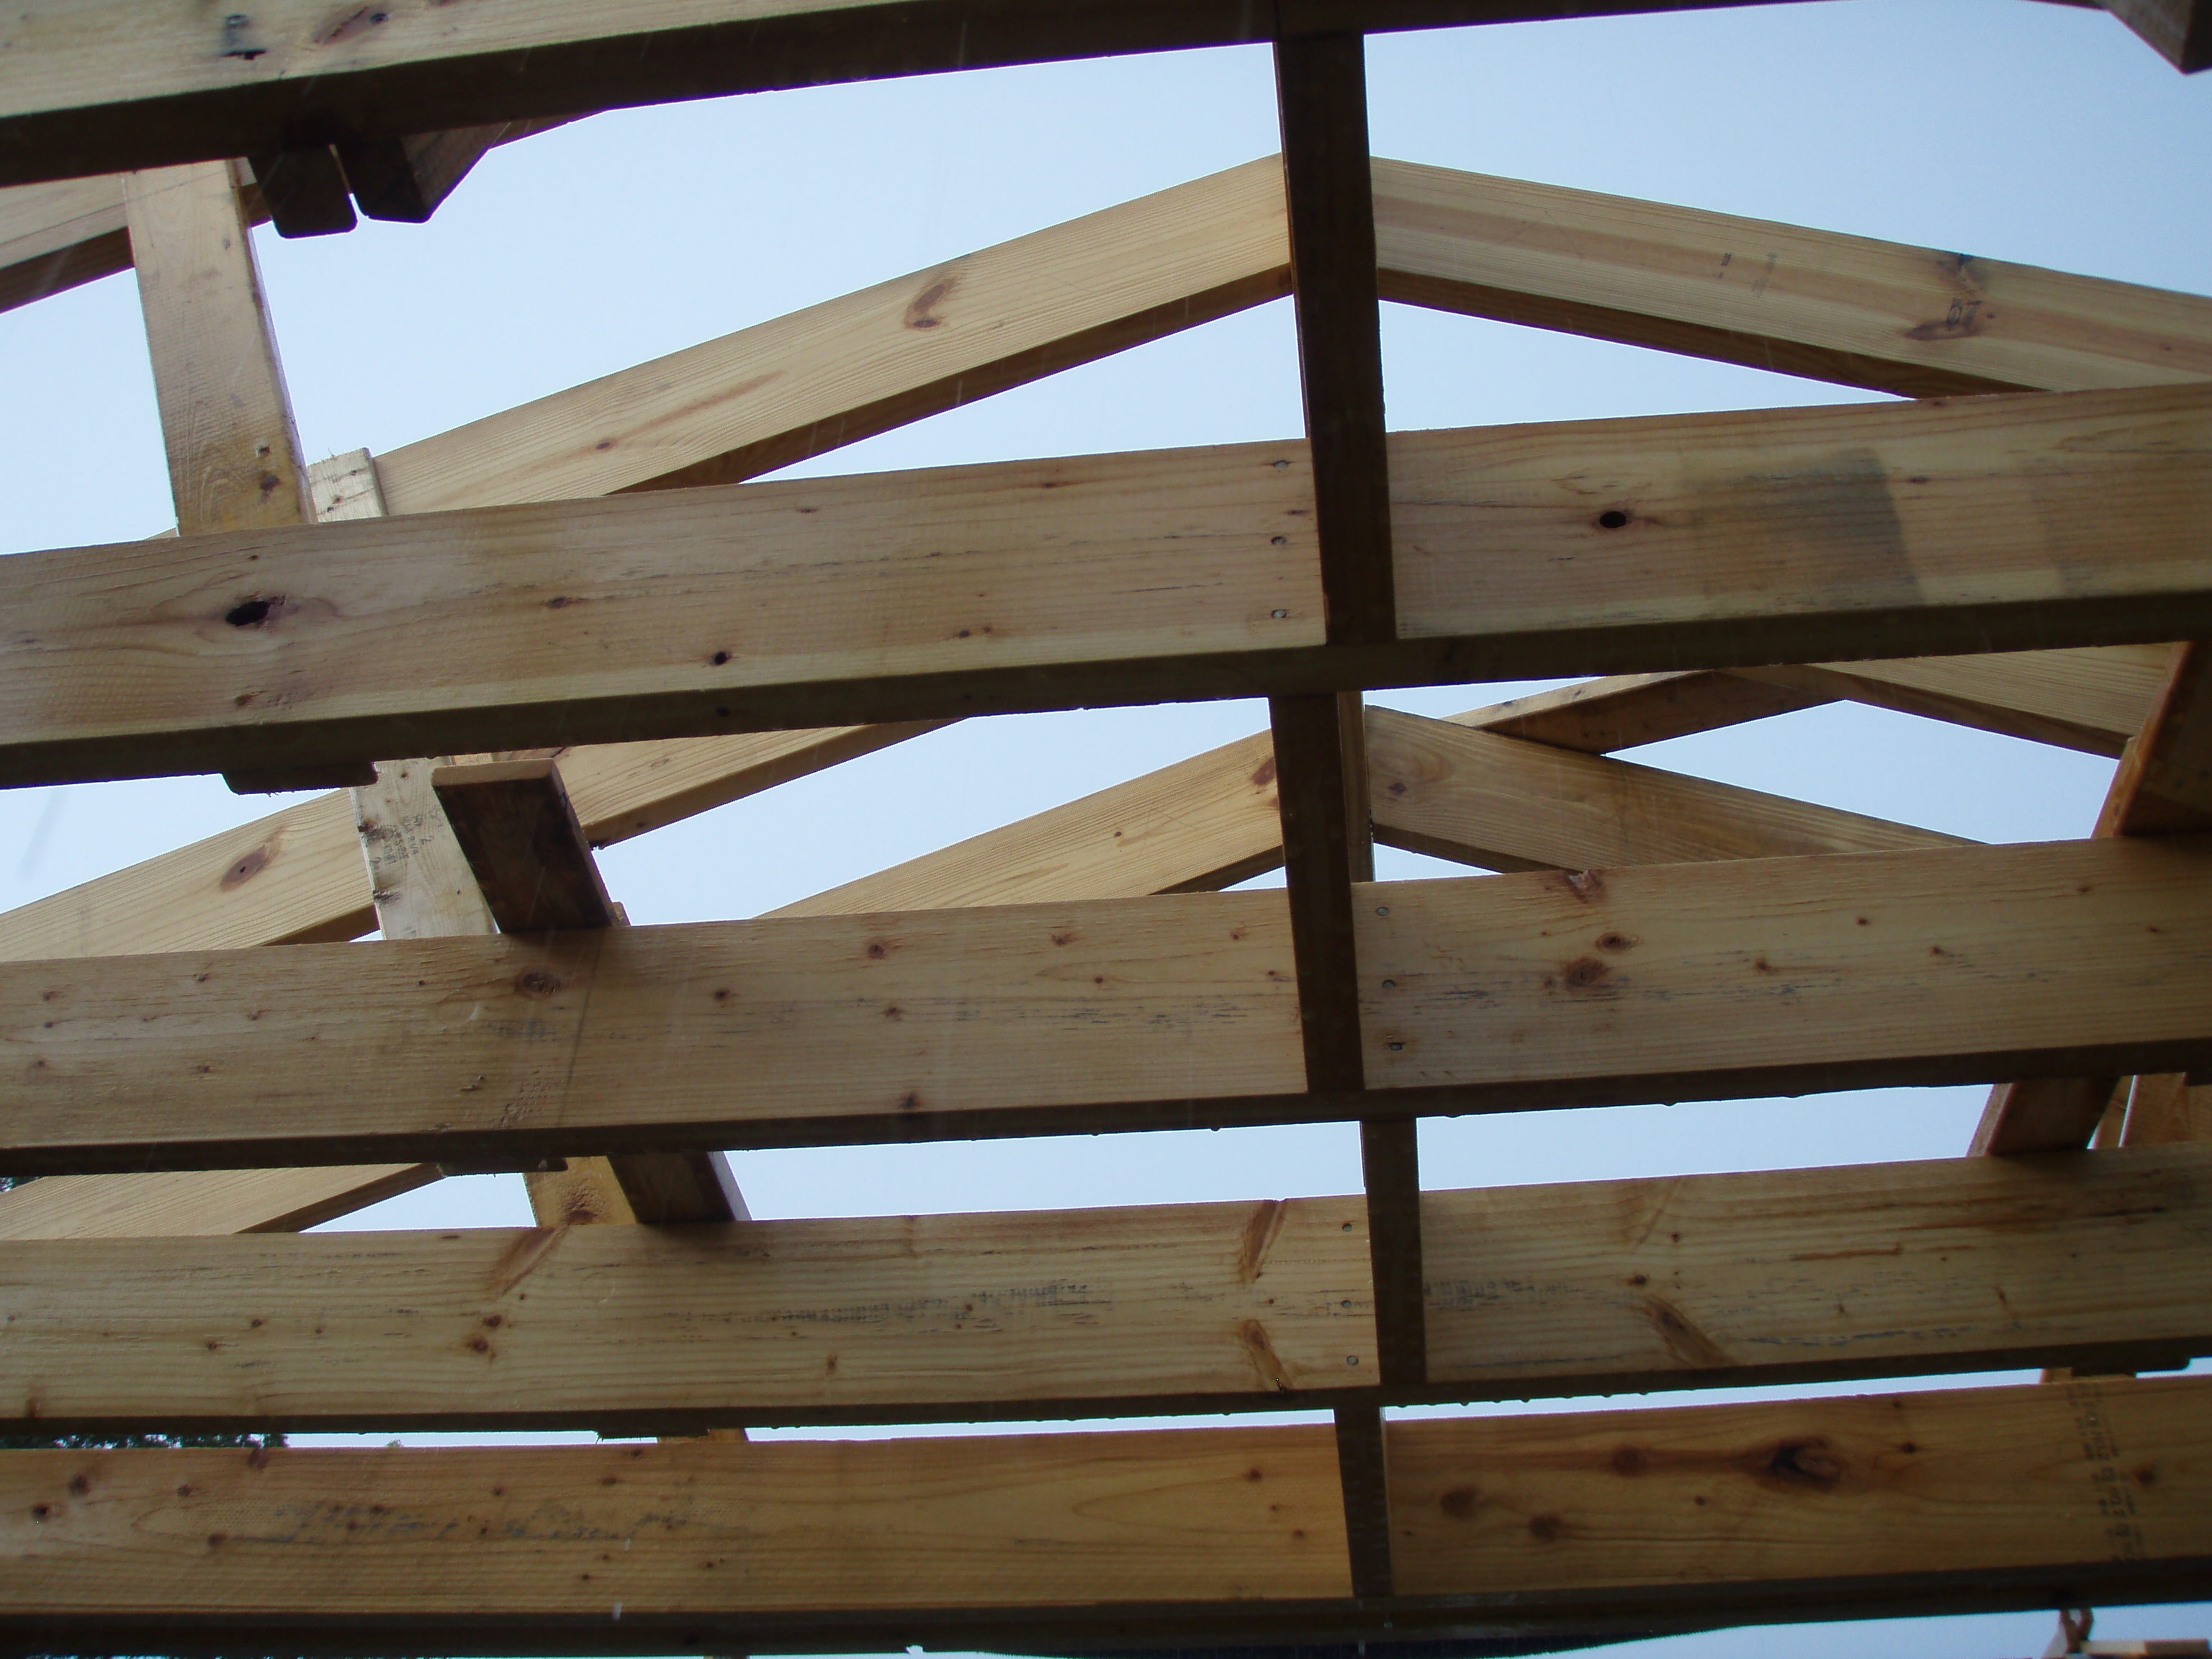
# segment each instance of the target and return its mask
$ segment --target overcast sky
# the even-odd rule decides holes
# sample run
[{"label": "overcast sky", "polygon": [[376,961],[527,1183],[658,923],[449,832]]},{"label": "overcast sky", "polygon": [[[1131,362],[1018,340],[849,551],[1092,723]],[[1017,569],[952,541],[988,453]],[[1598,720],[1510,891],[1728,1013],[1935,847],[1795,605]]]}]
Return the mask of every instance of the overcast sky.
[{"label": "overcast sky", "polygon": [[[599,117],[494,153],[427,227],[367,225],[343,238],[258,243],[307,453],[389,449],[580,380],[1276,149],[1270,55],[1242,49],[838,88]],[[1369,44],[1373,146],[1378,154],[1854,233],[2191,291],[2212,290],[2212,75],[2187,81],[2105,15],[2011,0],[1844,0],[1709,13],[1386,37]],[[608,882],[639,922],[747,915],[1143,772],[1264,725],[1263,706],[1221,704],[971,721],[605,853]],[[1355,1135],[1324,1127],[741,1155],[736,1167],[756,1214],[775,1216],[1050,1206],[1344,1192],[1358,1185]],[[130,538],[173,522],[133,281],[123,276],[0,318],[0,551]],[[1283,302],[822,457],[796,471],[824,473],[1277,437],[1301,428],[1291,317]],[[1454,1121],[1423,1126],[1424,1181],[1447,1187],[1954,1156],[1963,1152],[1983,1091],[1944,1089]],[[1632,758],[1990,841],[2086,834],[2111,763],[1879,711],[1842,706],[1637,750]],[[1401,428],[1850,401],[1865,393],[1389,306],[1384,309],[1389,417]],[[274,808],[203,778],[0,795],[0,903],[22,902]],[[1999,1659],[2040,1652],[2051,1621],[2039,1615],[1680,1638],[1647,1649],[1685,1659],[1747,1658],[1784,1639],[1805,1656]],[[515,1179],[447,1182],[346,1224],[505,1224],[527,1218]],[[2110,1614],[2098,1634],[2205,1634],[2209,1607]],[[1434,714],[1480,706],[1518,687],[1376,693],[1374,702]],[[1384,876],[1448,872],[1449,867],[1384,851]]]}]

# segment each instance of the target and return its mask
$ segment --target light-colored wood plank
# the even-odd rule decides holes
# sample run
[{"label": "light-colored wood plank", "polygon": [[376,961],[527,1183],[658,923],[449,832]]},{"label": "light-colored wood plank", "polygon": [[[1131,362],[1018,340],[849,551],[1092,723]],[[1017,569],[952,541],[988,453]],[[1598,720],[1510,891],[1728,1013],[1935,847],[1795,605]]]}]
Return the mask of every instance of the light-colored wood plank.
[{"label": "light-colored wood plank", "polygon": [[[9,1456],[0,1529],[0,1620],[39,1611],[157,1614],[178,1632],[192,1618],[243,1613],[242,1590],[260,1607],[373,1618],[395,1608],[529,1617],[552,1613],[608,1626],[617,1605],[629,1627],[690,1610],[781,1612],[1305,1598],[1345,1594],[1333,1448],[1327,1429],[1227,1429],[1203,1432],[841,1442],[367,1452],[280,1450],[256,1457],[186,1452],[141,1465],[114,1451]],[[264,1516],[276,1510],[299,1517],[279,1532]],[[293,1563],[319,1565],[295,1580]]]},{"label": "light-colored wood plank", "polygon": [[1364,1210],[1358,1197],[994,1215],[755,1223],[744,1226],[252,1237],[166,1243],[51,1242],[0,1249],[0,1398],[49,1431],[112,1432],[155,1426],[254,1431],[575,1428],[660,1433],[726,1422],[876,1421],[1273,1407],[1290,1394],[1308,1403],[1497,1398],[1846,1379],[2060,1363],[2127,1368],[2175,1364],[2212,1347],[2212,1146],[2186,1146],[2020,1160],[1987,1159],[1423,1194],[1429,1378],[1378,1396]]},{"label": "light-colored wood plank", "polygon": [[123,198],[149,339],[179,531],[183,535],[305,525],[311,518],[304,471],[245,213],[228,162],[215,161],[125,176]]},{"label": "light-colored wood plank", "polygon": [[1959,838],[1613,759],[1469,729],[1464,726],[1370,708],[1367,720],[1372,815],[1376,839],[1388,845],[1496,870],[1583,869],[1691,860],[1896,850],[1965,845]]},{"label": "light-colored wood plank", "polygon": [[2184,1070],[2212,1036],[2212,1017],[2197,990],[2212,944],[2212,914],[2204,895],[2212,853],[2202,838],[2168,838],[1638,866],[1570,874],[1382,884],[1364,891],[1360,957],[1368,981],[1367,1062],[1370,1086],[1437,1091],[1422,1110],[1738,1096],[2045,1074],[2061,1054],[2087,1060],[2142,1043],[2142,1060],[2111,1069]]},{"label": "light-colored wood plank", "polygon": [[1757,668],[1738,671],[1747,678],[2092,753],[2117,757],[2146,718],[2171,662],[2172,647],[2160,645],[2101,647],[1986,655]]},{"label": "light-colored wood plank", "polygon": [[[996,1627],[1007,1646],[1075,1642],[1205,1608],[1226,1631],[1386,1629],[1349,1607],[1330,1430],[1287,1427],[932,1440],[363,1451],[40,1451],[12,1455],[0,1472],[0,1632],[78,1647],[222,1632],[230,1641],[343,1640],[420,1649],[487,1642],[767,1651],[799,1636],[855,1649],[886,1627],[953,1648]],[[1639,1617],[1772,1619],[2188,1597],[2212,1556],[2212,1384],[2191,1379],[1389,1425],[1401,1594],[1450,1595],[1450,1603],[1394,1607],[1389,1631],[1617,1629]]]},{"label": "light-colored wood plank", "polygon": [[766,322],[389,452],[378,458],[392,511],[404,514],[595,495],[644,487],[737,482],[995,392],[1287,293],[1288,269],[1279,163],[1269,157],[1004,243]]},{"label": "light-colored wood plank", "polygon": [[[520,747],[550,737],[614,739],[850,720],[1307,690],[1348,676],[1374,685],[1650,665],[1654,659],[1793,659],[1912,649],[2075,644],[2188,629],[2212,604],[2199,526],[2212,509],[2212,389],[2185,387],[1403,434],[1393,445],[1401,641],[1373,647],[1322,647],[1303,447],[1291,444],[1033,462],[333,525],[256,535],[21,556],[0,568],[0,596],[39,642],[11,653],[0,778],[19,783],[254,763],[331,764],[432,733],[456,751]],[[2108,503],[2130,501],[2126,535],[2116,537]]]},{"label": "light-colored wood plank", "polygon": [[384,1428],[595,1426],[609,1432],[670,1432],[731,1422],[950,1417],[1090,1409],[1269,1407],[1291,1395],[1372,1388],[1376,1374],[1364,1218],[1358,1200],[1319,1199],[1087,1212],[769,1222],[718,1227],[611,1227],[234,1238],[206,1246],[52,1243],[0,1252],[0,1302],[10,1316],[0,1398],[34,1401],[42,1424],[137,1421],[149,1404],[163,1420]]},{"label": "light-colored wood plank", "polygon": [[[1762,1583],[1798,1582],[1797,1617],[1862,1616],[1936,1574],[2013,1575],[2043,1566],[2036,1588],[2094,1579],[2103,1568],[2118,1581],[2158,1560],[2197,1565],[2212,1556],[2212,1417],[2204,1410],[2212,1383],[2193,1380],[1954,1391],[1686,1409],[1393,1424],[1391,1433],[1401,1590],[1414,1594],[1533,1594],[1645,1587],[1651,1607],[1678,1603],[1692,1586],[1733,1585],[1753,1610]],[[1807,1582],[1826,1581],[1824,1602]]]},{"label": "light-colored wood plank", "polygon": [[1425,1193],[1431,1376],[1492,1397],[1909,1375],[2064,1363],[2111,1369],[2155,1369],[2212,1349],[2204,1237],[2212,1226],[2212,1147],[2010,1160],[1973,1158],[1829,1169]]},{"label": "light-colored wood plank", "polygon": [[0,995],[16,1010],[17,1072],[0,1079],[10,1172],[538,1155],[1103,1129],[1612,1103],[2190,1067],[2212,1061],[2212,1022],[2194,988],[2212,939],[2211,848],[2190,837],[1659,866],[1362,886],[1358,902],[1368,1085],[1395,1097],[1306,1095],[1282,894],[1265,891],[507,937],[6,965]]},{"label": "light-colored wood plank", "polygon": [[2123,1144],[2130,1146],[2212,1141],[2212,1086],[2191,1086],[2186,1074],[2142,1075],[2132,1079],[2123,1134]]},{"label": "light-colored wood plank", "polygon": [[1280,866],[1281,843],[1272,748],[1266,733],[1259,733],[770,912],[783,916],[1027,902],[1046,898],[1103,898],[1218,889]]},{"label": "light-colored wood plank", "polygon": [[1386,298],[1914,396],[2009,390],[2081,390],[2212,380],[2212,300],[1990,259],[1378,158],[1374,164],[1378,255]]},{"label": "light-colored wood plank", "polygon": [[[1090,1103],[1121,1098],[1164,1126],[1204,1110],[1193,1099],[1302,1091],[1295,988],[1280,893],[1261,892],[607,931],[102,959],[88,967],[38,963],[9,967],[38,1054],[0,1091],[10,1122],[27,1140],[57,1134],[81,1147],[112,1136],[106,1111],[121,1111],[153,1138],[198,1143],[209,1167],[400,1156],[386,1131],[398,1127],[417,1157],[458,1165],[511,1154],[520,1132],[545,1157],[757,1144],[759,1123],[826,1115],[800,1139],[844,1139],[843,1117],[893,1133],[1027,1132]],[[357,1144],[340,1156],[319,1138],[312,1098],[339,1088]],[[149,1168],[144,1157],[67,1154],[46,1169]],[[261,1064],[280,1029],[300,1045],[281,1070]],[[56,1018],[62,1001],[87,1009],[90,1018]],[[690,1121],[672,1134],[637,1127]]]},{"label": "light-colored wood plank", "polygon": [[[1664,626],[1672,652],[1714,666],[1743,661],[1753,648],[1721,624],[1738,606],[1759,609],[1765,661],[1908,654],[1923,608],[1945,600],[1975,605],[1994,623],[2032,594],[2093,595],[2054,574],[2057,562],[2110,556],[2110,495],[2096,495],[2107,514],[2098,529],[2059,503],[2077,498],[2087,513],[2092,471],[2059,459],[2058,445],[2124,447],[2143,467],[2127,524],[2149,544],[2175,535],[2208,486],[2196,411],[2212,407],[2201,387],[1717,415],[1402,435],[1394,451],[1401,631],[1413,639],[1464,635],[1463,662],[1550,664],[1555,672],[1652,666],[1589,648],[1613,629]],[[1881,594],[1884,623],[1851,629],[1849,650],[1801,650],[1827,617],[1875,605]],[[1579,623],[1567,622],[1555,583],[1572,586]],[[2099,628],[2100,640],[2036,639],[2037,645],[2106,642],[2119,630]],[[1556,629],[1559,638],[1542,655],[1519,648]],[[1695,592],[1661,574],[1696,568]],[[1990,635],[1986,649],[2031,643]]]}]

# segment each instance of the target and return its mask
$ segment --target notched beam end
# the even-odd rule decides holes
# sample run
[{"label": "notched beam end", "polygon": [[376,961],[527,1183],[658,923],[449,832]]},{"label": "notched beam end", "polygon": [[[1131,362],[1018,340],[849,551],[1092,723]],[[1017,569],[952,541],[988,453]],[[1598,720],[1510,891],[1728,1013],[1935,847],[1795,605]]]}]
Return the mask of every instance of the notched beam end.
[{"label": "notched beam end", "polygon": [[598,928],[615,926],[618,919],[554,762],[543,758],[439,768],[430,781],[501,932],[517,933]]},{"label": "notched beam end", "polygon": [[375,768],[369,763],[346,762],[325,764],[307,764],[226,771],[222,775],[226,786],[235,794],[276,793],[364,787],[376,783]]},{"label": "notched beam end", "polygon": [[356,228],[356,219],[346,178],[335,151],[328,144],[283,150],[252,157],[252,166],[261,198],[280,236],[295,239],[345,233]]}]

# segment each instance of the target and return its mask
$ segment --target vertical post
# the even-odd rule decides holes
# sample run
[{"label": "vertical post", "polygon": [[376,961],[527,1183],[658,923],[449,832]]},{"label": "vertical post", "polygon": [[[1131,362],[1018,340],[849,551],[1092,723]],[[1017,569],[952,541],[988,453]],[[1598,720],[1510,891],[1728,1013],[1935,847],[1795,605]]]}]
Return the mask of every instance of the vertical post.
[{"label": "vertical post", "polygon": [[[1331,644],[1387,642],[1396,635],[1376,266],[1362,37],[1354,33],[1279,39],[1275,52],[1302,381],[1313,469],[1321,573]],[[1363,697],[1352,690],[1270,701],[1309,1090],[1364,1092],[1353,884],[1374,880]],[[1361,1131],[1382,1384],[1417,1384],[1425,1378],[1415,1127],[1410,1119],[1363,1121]],[[1364,1598],[1392,1594],[1386,1429],[1377,1405],[1341,1407],[1335,1417],[1354,1592]]]},{"label": "vertical post", "polygon": [[179,531],[184,534],[299,524],[311,520],[303,465],[256,258],[230,162],[217,161],[137,173],[123,177],[125,216],[143,313]]}]

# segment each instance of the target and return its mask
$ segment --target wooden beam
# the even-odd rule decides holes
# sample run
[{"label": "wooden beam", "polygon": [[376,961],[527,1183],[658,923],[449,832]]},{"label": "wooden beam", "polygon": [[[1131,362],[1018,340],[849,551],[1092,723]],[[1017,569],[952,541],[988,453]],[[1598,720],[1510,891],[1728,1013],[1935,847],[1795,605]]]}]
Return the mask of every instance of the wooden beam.
[{"label": "wooden beam", "polygon": [[[2196,642],[2179,647],[2170,660],[2163,687],[2139,735],[2130,743],[2111,786],[2095,830],[2098,836],[2190,835],[2212,827],[2212,652]],[[1972,1145],[1974,1152],[2000,1153],[2055,1150],[2084,1146],[2096,1132],[2118,1094],[2124,1111],[2127,1097],[2121,1080],[2107,1074],[2029,1079],[2002,1085],[1992,1091]]]},{"label": "wooden beam", "polygon": [[304,526],[310,519],[304,470],[249,232],[229,162],[217,161],[125,177],[124,195],[180,533],[185,535]]},{"label": "wooden beam", "polygon": [[1737,672],[1753,679],[2091,753],[2117,757],[2148,717],[2170,666],[2173,647],[2160,645],[2101,647],[1976,656],[1753,668]]},{"label": "wooden beam", "polygon": [[1365,712],[1375,838],[1387,845],[1495,870],[1590,869],[1692,860],[1886,851],[1966,845],[1960,838],[1644,766],[1375,708]]},{"label": "wooden beam", "polygon": [[[1274,52],[1304,413],[1313,472],[1314,520],[1327,638],[1333,644],[1389,642],[1397,635],[1375,251],[1375,216],[1370,191],[1364,38],[1351,33],[1279,39]],[[1362,699],[1358,691],[1271,697],[1269,711],[1308,1088],[1357,1093],[1364,1088],[1352,884],[1374,878]],[[1415,1383],[1425,1377],[1416,1125],[1402,1120],[1362,1122],[1361,1150],[1381,1381]],[[1362,1598],[1389,1596],[1392,1587],[1387,1455],[1380,1409],[1364,1403],[1338,1407],[1334,1422],[1352,1593]]]},{"label": "wooden beam", "polygon": [[1397,631],[1392,570],[1389,463],[1384,414],[1374,205],[1370,190],[1364,36],[1340,33],[1285,37],[1274,47],[1287,220],[1305,419],[1313,468],[1314,513],[1328,637],[1332,643],[1379,643],[1395,639]]},{"label": "wooden beam", "polygon": [[1808,1382],[2055,1364],[2155,1368],[2212,1350],[2212,1146],[2184,1145],[2083,1153],[1424,1194],[1431,1370],[1426,1382],[1379,1389],[1364,1205],[1357,1197],[1050,1212],[751,1223],[744,1227],[256,1237],[166,1243],[48,1241],[0,1249],[0,1304],[9,1322],[0,1378],[14,1426],[56,1431],[596,1429],[664,1433],[725,1423],[856,1422],[1343,1406]]},{"label": "wooden beam", "polygon": [[49,1648],[222,1640],[306,1651],[363,1644],[451,1651],[784,1650],[795,1642],[866,1649],[908,1634],[936,1646],[1017,1648],[1170,1628],[1194,1645],[1228,1646],[1227,1633],[1457,1631],[1518,1633],[1707,1620],[1781,1620],[2190,1598],[2212,1561],[2209,1383],[2193,1379],[1390,1425],[1401,1598],[1369,1613],[1348,1605],[1330,1431],[1309,1426],[929,1440],[363,1451],[36,1451],[10,1455],[0,1475],[0,1540],[17,1570],[0,1576],[0,1636]]},{"label": "wooden beam", "polygon": [[[1504,1109],[2075,1074],[2186,1071],[2212,1060],[2193,964],[2212,918],[2205,845],[2164,837],[1378,884],[1357,894],[1367,1094],[1330,1097],[1305,1090],[1286,906],[1270,891],[962,910],[167,956],[0,967],[3,1005],[19,1009],[16,1072],[0,1081],[8,1174],[419,1158],[459,1164],[517,1156],[982,1136]],[[652,1091],[635,1087],[639,1043],[657,1055]]]},{"label": "wooden beam", "polygon": [[432,788],[487,906],[502,933],[530,933],[616,927],[618,914],[597,868],[589,843],[552,759],[539,758],[441,767],[429,775]]},{"label": "wooden beam", "polygon": [[[127,0],[88,20],[60,0],[43,0],[10,14],[0,52],[35,55],[43,67],[0,98],[0,185],[261,152],[307,141],[338,142],[746,92],[1035,62],[1268,40],[1279,33],[1275,15],[1211,0],[1163,9],[1124,1],[1046,17],[962,0],[933,0],[856,25],[850,1],[777,0],[736,18],[704,0],[611,5],[586,14],[544,15],[518,0],[475,8],[465,21],[397,9],[340,39],[313,0],[271,0],[251,14],[181,15],[152,0]],[[1657,0],[1394,0],[1306,4],[1282,32],[1373,31],[1654,10]]]},{"label": "wooden beam", "polygon": [[[600,878],[590,846],[552,759],[441,767],[429,774],[429,785],[488,908],[503,934],[531,934],[611,927],[625,922]],[[532,1204],[541,1223],[616,1219],[649,1224],[728,1222],[749,1218],[726,1158],[719,1151],[693,1150],[568,1161],[569,1168],[532,1179]],[[618,1191],[611,1196],[603,1190],[609,1181]]]},{"label": "wooden beam", "polygon": [[253,152],[250,165],[277,234],[289,240],[343,233],[354,228],[356,220],[345,173],[334,150],[326,143]]},{"label": "wooden beam", "polygon": [[2212,6],[2201,0],[2101,0],[2105,6],[2184,72],[2196,72],[2212,66]]},{"label": "wooden beam", "polygon": [[[1655,1611],[1693,1599],[1700,1580],[1728,1582],[1738,1609],[1753,1619],[1873,1616],[1948,1577],[2027,1588],[2019,1567],[2044,1550],[2069,1566],[2037,1582],[2046,1599],[2059,1583],[2155,1581],[2149,1563],[2206,1552],[2212,1531],[2195,1497],[2161,1489],[2203,1479],[2208,1384],[2194,1380],[1972,1390],[1757,1405],[1393,1424],[1401,1588],[1408,1594],[1564,1595],[1600,1587]],[[1832,1576],[1851,1583],[1818,1588],[1803,1583]],[[1929,1607],[1963,1611],[1966,1595]]]},{"label": "wooden beam", "polygon": [[1940,251],[1377,158],[1373,180],[1383,298],[1914,397],[2021,390],[2081,390],[2212,380],[2212,300]]},{"label": "wooden beam", "polygon": [[[18,556],[0,568],[0,596],[39,646],[19,653],[0,714],[21,737],[0,750],[0,781],[19,784],[256,763],[331,764],[434,738],[450,752],[871,719],[1452,680],[1524,672],[1646,668],[1668,660],[1817,659],[1853,651],[2062,645],[2185,631],[2212,613],[2197,522],[2212,507],[2212,390],[2188,387],[1407,434],[1393,441],[1401,641],[1377,646],[1324,646],[1303,445],[1279,444],[787,483],[293,530]],[[2107,505],[2130,499],[2129,534],[2114,544]],[[131,602],[121,617],[105,602],[128,568]],[[357,648],[368,633],[387,644],[371,669]],[[958,526],[960,553],[949,564],[939,539]],[[505,643],[495,659],[472,643],[495,630]]]}]

